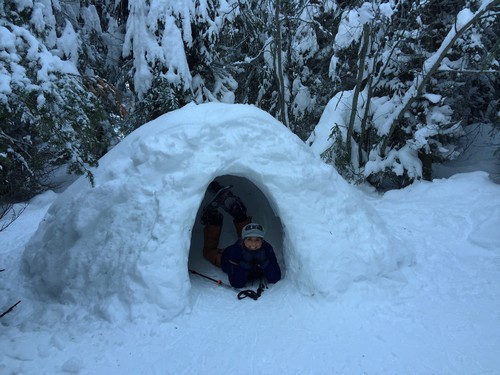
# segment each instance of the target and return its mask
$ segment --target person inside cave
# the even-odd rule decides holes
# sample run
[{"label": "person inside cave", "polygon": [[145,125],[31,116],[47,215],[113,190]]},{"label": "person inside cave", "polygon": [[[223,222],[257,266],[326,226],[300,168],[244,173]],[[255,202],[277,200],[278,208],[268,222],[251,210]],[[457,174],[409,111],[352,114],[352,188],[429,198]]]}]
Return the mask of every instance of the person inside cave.
[{"label": "person inside cave", "polygon": [[[249,281],[258,280],[264,278],[270,283],[277,283],[281,278],[281,271],[272,245],[265,240],[265,232],[262,225],[252,222],[252,218],[247,215],[247,209],[240,198],[231,191],[232,186],[221,186],[218,182],[212,181],[207,190],[214,196],[204,208],[201,218],[201,222],[204,226],[204,233],[203,256],[214,265],[221,268],[228,276],[230,284],[236,288],[243,288]],[[224,248],[218,248],[223,224],[223,215],[220,211],[221,209],[228,213],[233,219],[233,223],[236,230],[237,240],[231,245]]]}]

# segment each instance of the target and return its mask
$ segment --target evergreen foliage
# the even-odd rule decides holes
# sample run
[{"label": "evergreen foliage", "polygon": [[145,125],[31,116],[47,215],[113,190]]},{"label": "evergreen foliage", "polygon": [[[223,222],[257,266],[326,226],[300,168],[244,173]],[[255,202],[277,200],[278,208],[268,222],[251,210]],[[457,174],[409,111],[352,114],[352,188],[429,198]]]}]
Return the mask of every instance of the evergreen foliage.
[{"label": "evergreen foliage", "polygon": [[[474,28],[458,29],[455,41],[449,37],[459,19],[457,15],[465,5],[461,2],[447,3],[432,2],[416,3],[400,3],[396,13],[388,15],[384,4],[371,4],[359,2],[344,9],[335,45],[335,79],[338,91],[361,89],[354,96],[350,112],[356,114],[342,133],[344,153],[355,147],[358,153],[351,158],[351,167],[365,174],[366,178],[373,184],[383,188],[391,188],[404,186],[417,178],[432,179],[432,163],[455,159],[461,152],[461,139],[465,133],[465,128],[473,118],[464,118],[463,110],[472,109],[462,101],[469,95],[458,88],[462,87],[470,93],[472,88],[462,84],[463,77],[472,75],[483,79],[488,76],[469,57],[472,51],[477,56],[484,56],[486,52],[479,40],[488,40],[489,31],[481,38],[481,30],[489,30],[493,24],[498,28],[498,22],[495,18],[487,17],[482,20],[478,14]],[[488,90],[475,91],[473,102],[492,102],[495,93]],[[348,26],[354,17],[364,18],[365,32],[353,29]],[[383,111],[384,107],[403,109],[394,115]],[[352,66],[365,73],[362,77],[354,77]],[[344,166],[336,164],[337,168],[347,178]],[[368,43],[368,51],[364,53],[361,48],[364,42]],[[492,82],[497,82],[495,74],[489,76]],[[472,121],[483,121],[488,120],[483,116]],[[440,52],[442,46],[454,48]],[[362,98],[361,106],[357,106],[358,98]],[[476,81],[474,88],[480,86]]]},{"label": "evergreen foliage", "polygon": [[[469,125],[480,122],[499,123],[499,22],[500,0],[466,1],[384,2],[380,1],[238,0],[164,1],[116,0],[63,2],[14,0],[0,3],[0,192],[2,201],[25,200],[49,187],[51,170],[64,164],[70,173],[85,174],[92,180],[91,169],[102,155],[125,135],[144,123],[190,102],[218,101],[254,104],[272,114],[304,140],[308,139],[330,100],[337,96],[342,102],[344,123],[332,124],[332,146],[323,153],[325,161],[334,164],[345,178],[354,182],[368,181],[382,188],[401,187],[418,178],[432,179],[432,163],[453,159],[462,152],[464,135]],[[447,38],[463,11],[474,14],[486,7],[485,11],[455,37],[434,67],[433,59],[448,42]],[[384,112],[384,108],[397,108],[394,113]]]},{"label": "evergreen foliage", "polygon": [[[57,24],[42,24],[46,21],[56,20],[52,13],[37,15],[40,10],[36,3],[32,8],[10,3],[8,8],[2,8],[2,13],[18,24],[3,19],[0,25],[1,40],[0,73],[8,78],[8,85],[2,87],[0,94],[0,156],[1,202],[26,200],[51,186],[51,171],[65,164],[70,174],[86,174],[92,183],[91,167],[96,166],[99,159],[113,142],[115,135],[113,114],[118,112],[110,110],[111,105],[103,105],[106,88],[96,84],[97,78],[81,76],[69,59],[76,59],[73,51],[63,44],[58,45],[53,31],[57,28]],[[67,23],[62,32],[72,32],[71,26]],[[60,48],[48,50],[47,45]],[[74,41],[79,40],[75,33]],[[33,30],[28,26],[34,24]]]}]

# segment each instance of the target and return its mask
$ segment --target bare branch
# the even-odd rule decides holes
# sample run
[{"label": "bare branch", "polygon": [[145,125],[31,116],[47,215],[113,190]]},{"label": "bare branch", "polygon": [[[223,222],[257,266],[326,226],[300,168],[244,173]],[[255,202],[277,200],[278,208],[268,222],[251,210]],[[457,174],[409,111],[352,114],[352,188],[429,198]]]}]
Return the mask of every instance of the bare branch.
[{"label": "bare branch", "polygon": [[21,303],[21,300],[18,301],[4,312],[1,315],[0,313],[0,318],[4,317],[4,316],[13,311],[16,306],[20,303]]},{"label": "bare branch", "polygon": [[[10,203],[8,204],[4,204],[0,206],[0,221],[2,221],[0,227],[0,232],[4,230],[12,224],[24,211],[29,203],[24,203],[21,208],[16,210],[15,205]],[[7,216],[11,216],[8,219]]]}]

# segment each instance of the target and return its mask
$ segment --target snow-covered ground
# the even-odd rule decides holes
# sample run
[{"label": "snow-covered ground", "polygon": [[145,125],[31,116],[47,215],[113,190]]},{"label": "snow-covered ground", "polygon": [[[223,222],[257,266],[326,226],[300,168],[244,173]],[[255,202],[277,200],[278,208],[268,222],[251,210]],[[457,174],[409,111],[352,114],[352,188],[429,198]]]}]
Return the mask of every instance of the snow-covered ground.
[{"label": "snow-covered ground", "polygon": [[[130,139],[102,162],[95,189],[84,199],[76,193],[87,190],[80,181],[61,194],[49,192],[34,198],[20,218],[0,234],[0,308],[2,312],[20,299],[22,303],[0,320],[0,374],[232,374],[499,374],[500,366],[500,186],[491,182],[485,172],[471,172],[429,182],[418,182],[405,189],[380,195],[344,184],[333,174],[330,179],[337,192],[315,180],[319,196],[304,193],[312,188],[304,179],[329,176],[296,141],[278,132],[283,145],[268,151],[271,141],[254,138],[258,122],[267,121],[264,115],[242,111],[248,127],[232,123],[227,112],[200,136],[197,129],[164,136],[171,148],[165,152],[159,134],[143,130],[137,142]],[[200,207],[205,203],[204,190],[211,176],[234,186],[260,222],[264,221],[284,271],[284,279],[268,288],[257,301],[236,299],[236,292],[187,272],[188,266],[226,282],[225,275],[201,259]],[[147,229],[150,217],[140,210],[140,204],[149,209],[149,195],[161,200],[163,192],[151,193],[133,174],[137,171],[148,177],[151,190],[157,185],[155,168],[162,168],[159,157],[173,158],[178,168],[160,180],[166,189],[172,184],[193,197],[161,204],[176,215],[154,214],[153,230],[130,236],[127,222],[135,218]],[[180,162],[189,159],[190,150],[201,157],[195,161],[204,168],[203,158],[234,158],[217,131],[221,127],[235,130],[224,136],[234,142],[259,165],[266,179],[259,180],[258,167],[225,169],[196,170],[193,186],[178,186],[193,165]],[[156,247],[146,240],[146,249],[164,248],[176,262],[162,260],[144,265],[142,253],[120,253],[120,238],[98,226],[104,223],[121,224],[120,237],[140,244],[146,237],[160,244]],[[152,280],[140,274],[149,269],[166,292],[151,295],[185,299],[165,302],[183,308],[174,316],[168,306],[158,309],[146,292]],[[168,236],[157,223],[180,229],[191,216],[191,238],[179,237],[179,243],[159,243],[158,233]],[[284,158],[294,165],[302,158],[306,165],[299,179],[293,166],[283,171]],[[384,231],[372,238],[382,245],[380,249],[368,247],[370,230]],[[115,272],[109,264],[126,268],[116,274],[116,284],[101,273]],[[33,270],[56,270],[67,276],[33,274]],[[186,259],[169,253],[173,247],[188,252]],[[226,225],[222,243],[231,240],[232,229]],[[196,112],[200,121],[215,122],[214,118]],[[200,140],[212,139],[217,149],[204,146]],[[322,215],[329,219],[321,229],[310,224],[323,222]],[[292,213],[294,203],[304,226]],[[186,290],[177,294],[171,291],[174,285]],[[142,308],[126,305],[143,300]],[[373,221],[372,226],[363,226],[361,219]],[[283,175],[294,184],[281,184]],[[182,280],[170,282],[172,272]],[[65,268],[57,268],[53,260],[62,262]],[[322,281],[327,285],[300,285]],[[308,204],[296,203],[295,195]],[[126,162],[127,151],[134,163]],[[241,144],[240,137],[248,140],[249,144]],[[281,168],[273,173],[274,162]],[[122,313],[127,307],[135,313]],[[80,205],[73,197],[85,200]],[[98,285],[108,280],[112,285]]]}]

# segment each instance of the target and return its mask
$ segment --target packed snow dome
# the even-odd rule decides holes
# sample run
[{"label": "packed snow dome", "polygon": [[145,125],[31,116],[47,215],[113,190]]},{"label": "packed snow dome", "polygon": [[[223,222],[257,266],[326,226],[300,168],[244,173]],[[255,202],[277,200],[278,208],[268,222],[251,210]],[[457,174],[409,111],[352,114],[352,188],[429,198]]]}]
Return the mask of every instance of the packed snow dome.
[{"label": "packed snow dome", "polygon": [[[23,253],[23,269],[28,283],[37,294],[63,304],[81,304],[84,310],[110,320],[143,316],[155,309],[163,319],[170,319],[188,306],[191,284],[187,263],[202,264],[208,269],[214,268],[202,259],[200,211],[208,196],[206,189],[212,180],[234,185],[233,192],[241,196],[254,220],[264,225],[269,240],[275,248],[285,277],[278,283],[290,283],[304,294],[330,299],[343,292],[354,282],[388,274],[411,260],[411,252],[399,245],[365,198],[343,180],[332,167],[326,165],[297,137],[273,117],[253,106],[215,103],[188,106],[164,115],[138,128],[101,159],[98,168],[94,170],[94,188],[83,176],[57,198]],[[235,234],[227,229],[231,223],[227,217],[222,242],[235,240]]]}]

